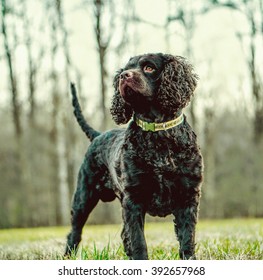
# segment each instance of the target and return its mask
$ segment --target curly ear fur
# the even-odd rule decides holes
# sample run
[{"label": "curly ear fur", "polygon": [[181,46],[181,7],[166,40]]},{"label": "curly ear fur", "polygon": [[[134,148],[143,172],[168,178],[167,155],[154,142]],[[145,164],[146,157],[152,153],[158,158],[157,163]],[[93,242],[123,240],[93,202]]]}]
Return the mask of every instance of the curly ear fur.
[{"label": "curly ear fur", "polygon": [[161,106],[163,112],[168,112],[173,113],[185,107],[189,103],[197,84],[198,77],[193,71],[192,65],[187,62],[186,59],[180,56],[164,55],[167,62],[162,73],[161,79],[161,83],[159,89],[157,97],[157,101]]},{"label": "curly ear fur", "polygon": [[119,70],[121,71],[118,71],[114,78],[113,84],[115,92],[114,93],[112,100],[110,111],[113,119],[118,125],[122,124],[126,124],[130,119],[132,117],[133,111],[131,107],[126,103],[124,101],[120,94],[119,89],[119,74],[123,71]]}]

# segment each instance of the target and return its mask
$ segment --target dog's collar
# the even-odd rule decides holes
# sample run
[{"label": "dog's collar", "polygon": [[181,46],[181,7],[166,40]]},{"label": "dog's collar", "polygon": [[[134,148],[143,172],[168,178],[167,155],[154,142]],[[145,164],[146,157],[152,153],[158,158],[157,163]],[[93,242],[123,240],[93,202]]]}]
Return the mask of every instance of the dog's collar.
[{"label": "dog's collar", "polygon": [[134,116],[134,120],[138,126],[142,128],[143,131],[151,131],[153,132],[165,130],[175,127],[179,125],[184,121],[184,116],[182,112],[180,115],[180,116],[173,120],[165,122],[159,123],[152,123],[140,120]]}]

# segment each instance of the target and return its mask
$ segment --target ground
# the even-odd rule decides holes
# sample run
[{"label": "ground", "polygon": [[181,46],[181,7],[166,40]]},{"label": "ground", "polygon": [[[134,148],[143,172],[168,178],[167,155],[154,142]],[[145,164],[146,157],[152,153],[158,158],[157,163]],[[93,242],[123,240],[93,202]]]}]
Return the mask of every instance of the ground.
[{"label": "ground", "polygon": [[[196,254],[198,259],[203,260],[263,260],[263,219],[231,219],[231,220],[199,221],[196,234]],[[69,227],[46,227],[42,228],[12,229],[0,230],[0,260],[9,259],[44,259],[59,260],[63,259],[63,253],[66,240],[66,236],[69,231]],[[122,227],[119,225],[88,225],[84,227],[83,236],[83,240],[80,246],[80,251],[71,259],[110,259],[114,260],[127,259],[123,250],[120,236]],[[157,260],[179,259],[178,248],[178,243],[175,237],[172,223],[164,222],[166,223],[147,223],[145,231],[148,246],[149,258]]]}]

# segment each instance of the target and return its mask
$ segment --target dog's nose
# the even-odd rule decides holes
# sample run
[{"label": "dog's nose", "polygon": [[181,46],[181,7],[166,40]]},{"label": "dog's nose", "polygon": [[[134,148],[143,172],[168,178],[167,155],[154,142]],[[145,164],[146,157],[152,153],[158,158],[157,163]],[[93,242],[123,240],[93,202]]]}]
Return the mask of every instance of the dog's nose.
[{"label": "dog's nose", "polygon": [[133,74],[133,72],[128,70],[125,70],[127,71],[123,71],[120,75],[120,79],[123,80],[125,80],[129,78],[132,78]]}]

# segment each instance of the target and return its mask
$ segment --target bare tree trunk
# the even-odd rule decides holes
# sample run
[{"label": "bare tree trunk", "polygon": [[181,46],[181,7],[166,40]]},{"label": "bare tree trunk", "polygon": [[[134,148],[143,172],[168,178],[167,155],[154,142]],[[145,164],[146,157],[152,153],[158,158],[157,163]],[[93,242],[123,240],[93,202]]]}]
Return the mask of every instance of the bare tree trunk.
[{"label": "bare tree trunk", "polygon": [[[66,63],[65,64],[65,92],[69,92],[70,78],[70,70],[72,70],[73,66],[71,62],[71,58],[69,48],[68,37],[68,33],[65,24],[63,8],[63,0],[56,0],[56,11],[58,19],[58,24],[63,37],[62,38],[62,46]],[[67,131],[65,131],[66,147],[66,151],[65,151],[67,158],[67,170],[68,175],[67,177],[68,181],[68,185],[72,191],[73,186],[75,181],[76,167],[75,153],[74,153],[77,140],[76,138],[76,134],[74,129],[70,129]],[[69,127],[75,127],[75,119],[70,117],[63,113],[63,120],[64,126]],[[65,108],[71,109],[71,102],[69,102],[70,98],[65,102]],[[75,70],[78,76],[79,76],[78,70]],[[80,93],[81,89],[79,88],[78,92]],[[77,84],[80,86],[80,83]]]},{"label": "bare tree trunk", "polygon": [[66,147],[65,136],[64,125],[63,118],[64,120],[63,112],[60,110],[58,113],[56,120],[57,136],[56,142],[57,148],[58,165],[59,193],[59,202],[60,216],[59,214],[61,221],[59,222],[63,225],[65,225],[69,224],[70,220],[70,213],[69,196],[68,175],[67,162]]},{"label": "bare tree trunk", "polygon": [[66,151],[66,144],[65,121],[65,112],[62,111],[63,106],[62,105],[63,99],[60,97],[58,85],[58,77],[56,72],[54,63],[58,48],[57,35],[56,20],[52,24],[52,43],[53,41],[51,60],[52,58],[52,72],[53,94],[53,137],[52,137],[56,151],[55,155],[57,157],[55,161],[56,165],[57,176],[58,186],[58,190],[51,190],[51,192],[57,192],[58,213],[57,218],[57,222],[62,225],[68,224],[70,220],[69,190],[68,181],[67,156]]},{"label": "bare tree trunk", "polygon": [[214,217],[215,213],[215,207],[209,207],[214,205],[215,201],[216,191],[216,186],[215,177],[216,173],[215,150],[215,125],[214,127],[215,118],[213,108],[205,108],[205,120],[204,135],[205,139],[204,140],[205,147],[203,151],[204,161],[205,166],[204,173],[204,189],[203,191],[204,195],[203,197],[206,207],[203,208],[210,210],[205,214],[206,217]]},{"label": "bare tree trunk", "polygon": [[12,56],[9,44],[8,35],[6,28],[6,21],[5,23],[7,12],[6,0],[1,0],[2,6],[2,33],[4,41],[5,54],[8,66],[10,82],[11,89],[12,95],[12,100],[13,118],[15,127],[15,131],[17,138],[20,138],[22,133],[21,121],[20,116],[20,108],[18,98],[17,84],[16,77],[13,67]]},{"label": "bare tree trunk", "polygon": [[254,134],[256,143],[261,141],[262,138],[263,140],[263,95],[262,93],[263,89],[260,84],[259,75],[256,69],[255,57],[256,53],[256,48],[255,44],[256,36],[255,21],[254,23],[253,15],[251,15],[250,20],[251,20],[250,25],[251,23],[250,45],[250,58],[248,63],[250,72],[251,82],[252,95],[253,95],[255,102],[255,108],[254,129]]},{"label": "bare tree trunk", "polygon": [[29,107],[27,132],[24,136],[25,138],[24,140],[27,144],[30,140],[30,149],[26,144],[25,147],[27,158],[27,166],[28,170],[27,174],[27,199],[28,201],[27,206],[29,209],[31,225],[38,225],[40,221],[41,213],[38,204],[42,196],[41,189],[38,189],[35,178],[34,173],[35,165],[36,161],[37,145],[37,141],[38,133],[37,135],[36,110],[36,100],[35,102],[36,84],[37,70],[39,69],[42,60],[43,52],[40,47],[39,56],[34,62],[32,47],[32,41],[30,21],[28,17],[28,11],[27,7],[26,0],[22,0],[22,8],[23,12],[22,17],[25,45],[27,54],[28,68],[28,100],[30,107]]},{"label": "bare tree trunk", "polygon": [[[97,50],[99,59],[100,83],[100,94],[101,92],[100,108],[102,112],[102,122],[101,129],[104,130],[107,126],[107,117],[108,115],[106,109],[106,83],[108,76],[108,74],[106,62],[110,44],[113,35],[115,31],[115,21],[116,17],[115,8],[116,4],[115,1],[97,0],[93,0],[94,20],[94,31],[96,39]],[[134,13],[134,6],[132,1],[127,0],[123,2],[125,7],[129,6],[129,10],[124,18],[123,23],[123,37],[116,49],[117,52],[121,50],[128,38],[125,34],[127,31],[128,19],[130,11]],[[108,17],[105,12],[106,8],[109,16],[107,28],[104,28],[103,20]]]},{"label": "bare tree trunk", "polygon": [[106,54],[109,42],[110,41],[103,41],[102,36],[102,25],[101,27],[102,14],[103,4],[104,6],[103,0],[94,0],[94,12],[95,18],[94,31],[95,31],[97,47],[99,56],[100,78],[100,86],[101,98],[100,107],[102,111],[102,124],[101,128],[103,131],[106,127],[106,120],[107,122],[106,113],[105,99],[106,93],[106,84],[105,80],[107,76],[106,65]]},{"label": "bare tree trunk", "polygon": [[69,215],[70,214],[68,177],[67,161],[66,150],[66,143],[64,127],[64,112],[61,111],[61,101],[58,93],[57,84],[57,80],[56,75],[57,74],[53,73],[53,121],[53,127],[51,137],[55,150],[51,155],[52,163],[55,169],[56,176],[55,181],[58,183],[53,185],[54,189],[50,189],[50,196],[51,201],[49,203],[53,208],[54,196],[55,194],[55,200],[56,216],[54,215],[54,211],[50,211],[50,221],[52,224],[55,223],[54,219],[56,219],[56,223],[62,225],[68,224],[70,220]]},{"label": "bare tree trunk", "polygon": [[62,33],[63,37],[63,42],[62,40],[63,46],[64,55],[66,62],[65,70],[66,78],[66,82],[69,83],[70,81],[69,72],[71,65],[71,61],[69,49],[68,38],[68,33],[65,26],[63,10],[62,3],[64,1],[60,0],[56,0],[56,8],[58,19],[58,23]]}]

